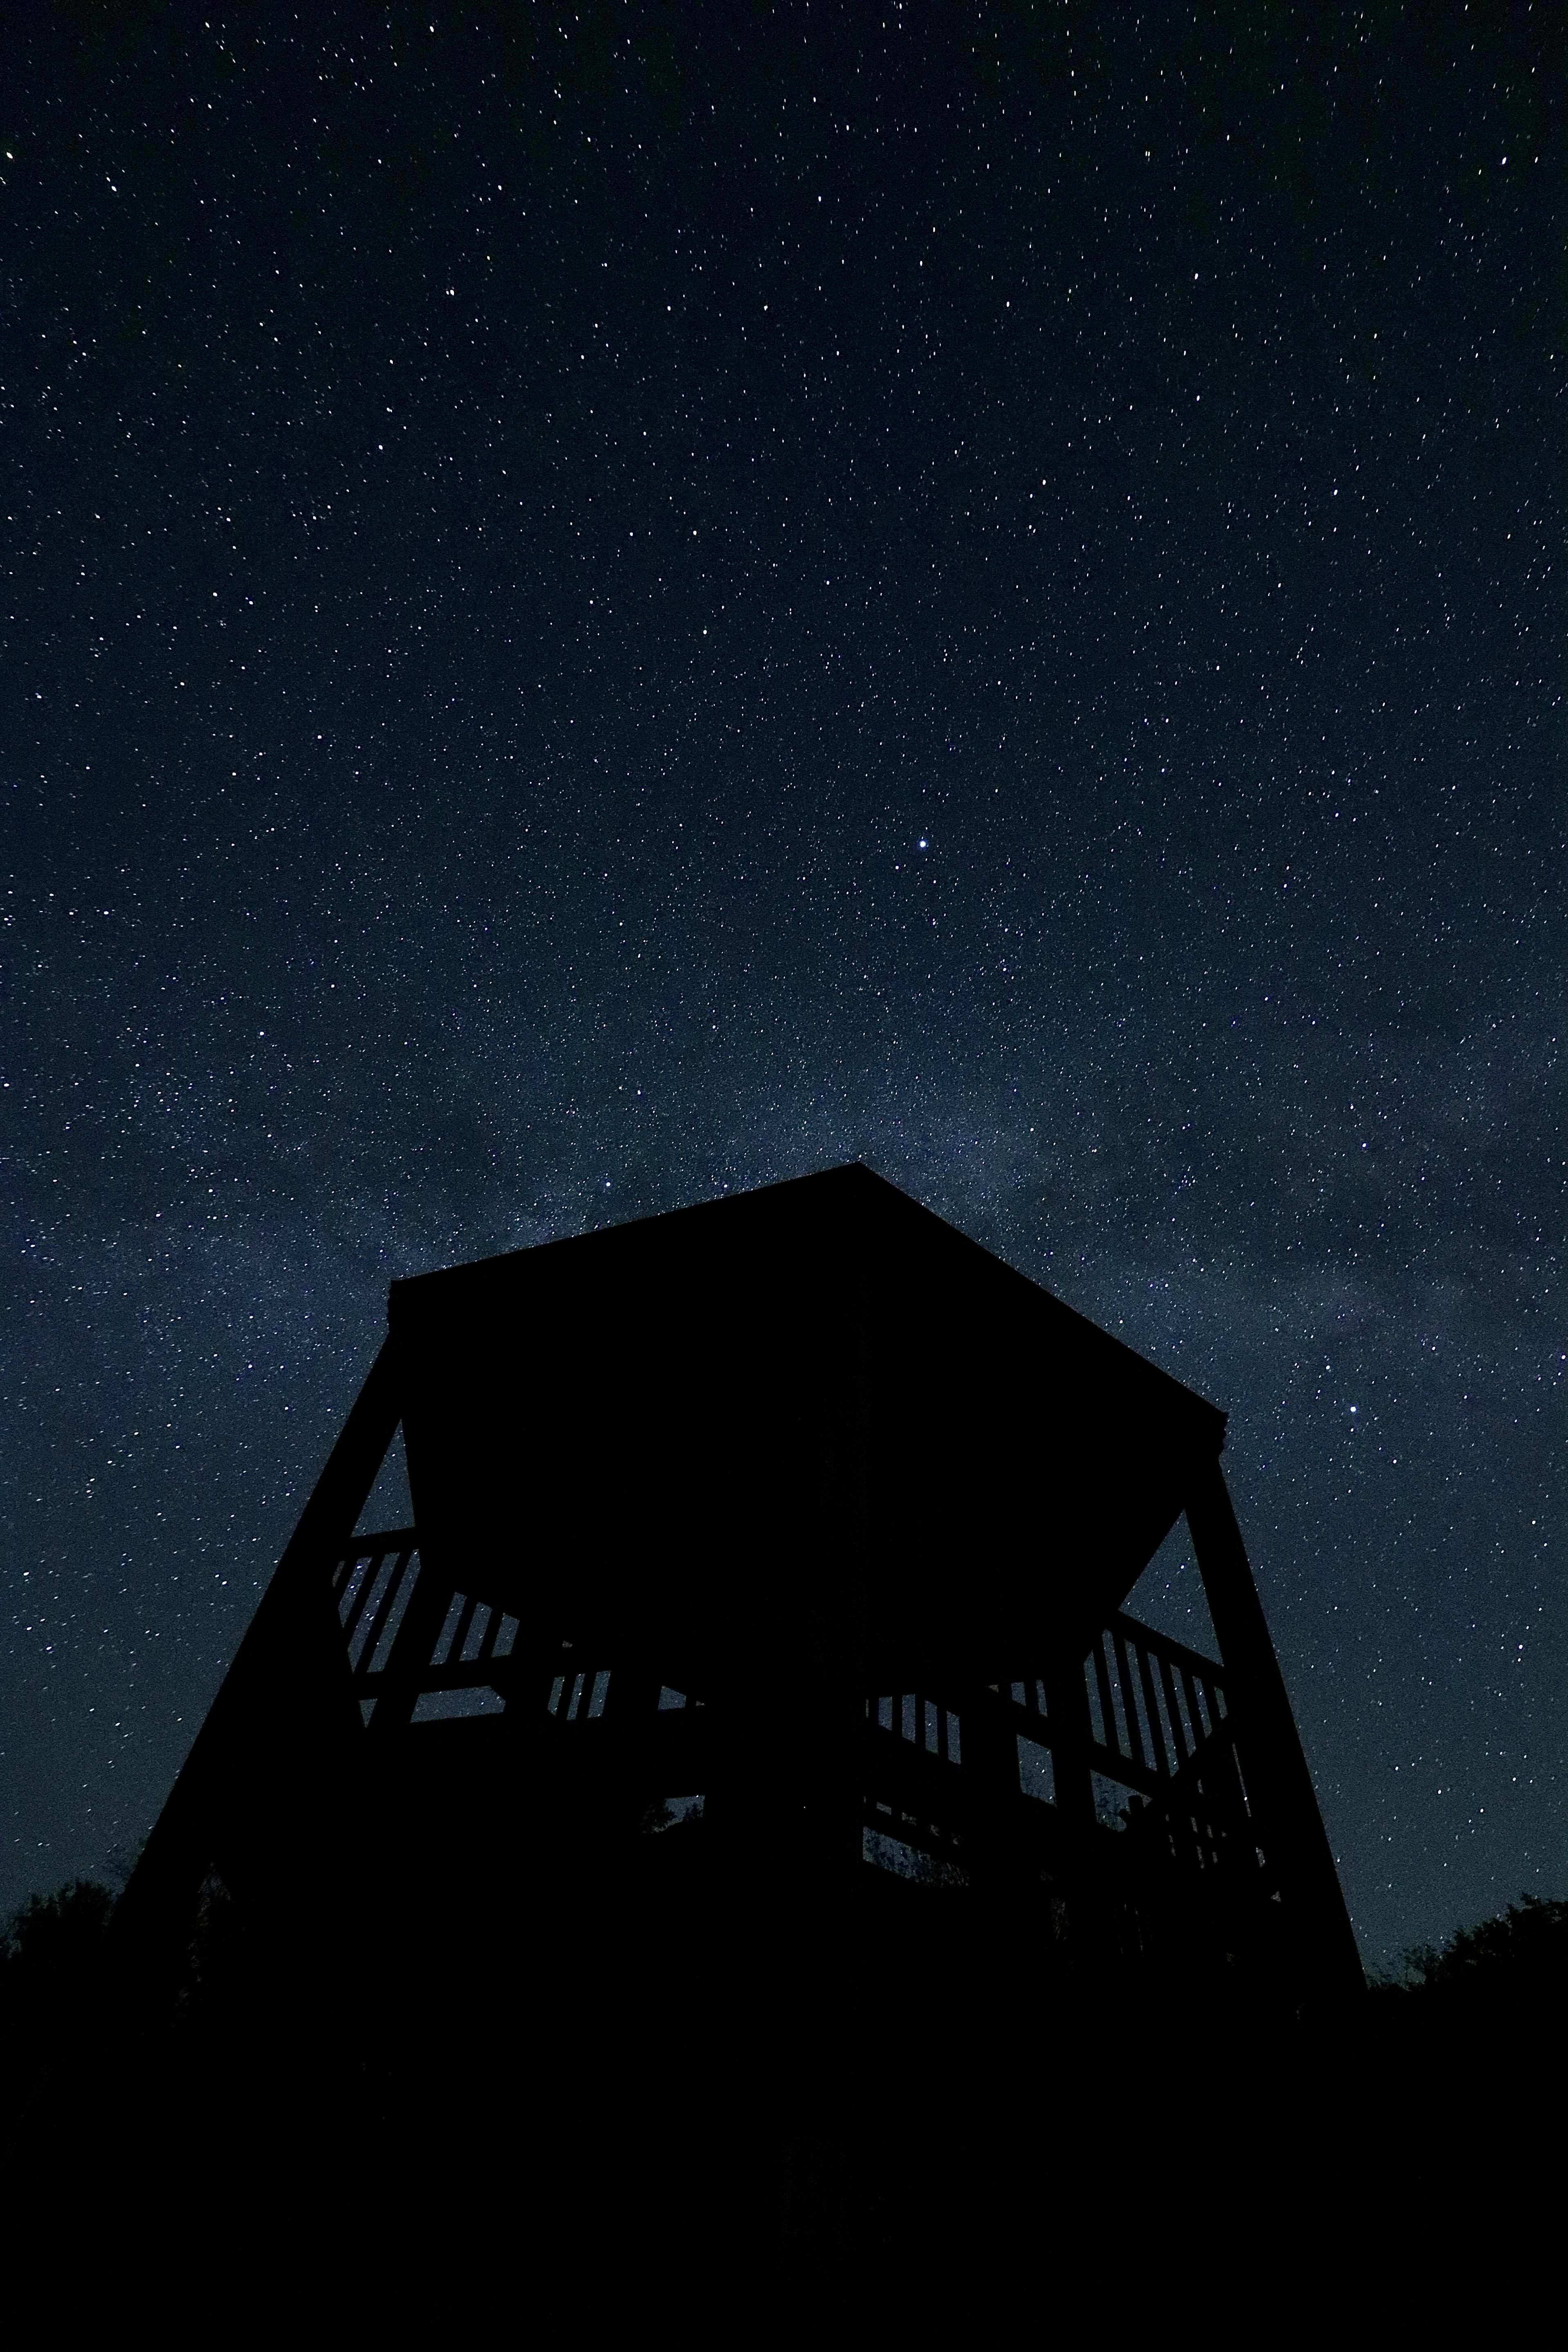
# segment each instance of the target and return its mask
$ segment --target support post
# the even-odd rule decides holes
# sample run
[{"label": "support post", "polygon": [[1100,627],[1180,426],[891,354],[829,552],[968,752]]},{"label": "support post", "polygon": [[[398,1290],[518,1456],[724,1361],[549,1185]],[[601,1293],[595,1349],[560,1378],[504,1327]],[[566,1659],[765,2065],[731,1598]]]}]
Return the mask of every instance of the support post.
[{"label": "support post", "polygon": [[1227,1678],[1227,1690],[1249,1794],[1306,1961],[1306,1973],[1316,1988],[1334,1998],[1360,1994],[1365,1980],[1339,1879],[1290,1705],[1217,1455],[1203,1464],[1187,1486],[1186,1516]]},{"label": "support post", "polygon": [[132,1981],[151,1993],[176,1964],[196,1895],[213,1861],[217,1822],[249,1794],[275,1804],[295,1762],[316,1759],[359,1725],[331,1590],[331,1566],[347,1544],[396,1429],[401,1409],[394,1342],[384,1342],[113,1913],[106,1946],[110,1965],[129,1990]]}]

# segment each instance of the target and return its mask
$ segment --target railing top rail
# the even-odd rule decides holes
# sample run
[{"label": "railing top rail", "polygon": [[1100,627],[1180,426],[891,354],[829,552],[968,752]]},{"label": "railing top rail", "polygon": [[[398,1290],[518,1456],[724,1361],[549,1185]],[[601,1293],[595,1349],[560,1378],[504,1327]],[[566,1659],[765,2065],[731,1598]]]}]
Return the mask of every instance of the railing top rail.
[{"label": "railing top rail", "polygon": [[353,1536],[337,1556],[340,1560],[356,1560],[370,1555],[411,1550],[418,1548],[419,1538],[416,1528],[406,1528]]},{"label": "railing top rail", "polygon": [[1206,1682],[1224,1688],[1227,1680],[1226,1671],[1222,1664],[1144,1624],[1123,1612],[1117,1612],[1108,1622],[1110,1627],[1141,1644],[1153,1654],[1162,1655],[1170,1663],[1181,1664],[1190,1671],[1202,1675]]}]

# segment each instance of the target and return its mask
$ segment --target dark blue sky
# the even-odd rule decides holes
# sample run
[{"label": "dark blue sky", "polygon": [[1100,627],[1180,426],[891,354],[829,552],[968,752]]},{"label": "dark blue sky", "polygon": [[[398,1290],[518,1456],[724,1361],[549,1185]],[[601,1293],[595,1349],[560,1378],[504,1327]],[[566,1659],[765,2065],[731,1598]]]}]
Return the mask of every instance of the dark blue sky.
[{"label": "dark blue sky", "polygon": [[1228,1466],[1365,1953],[1374,1959],[1535,1890],[1564,1893],[1556,1089],[1561,923],[1562,18],[1555,9],[898,7],[8,14],[0,163],[1,731],[7,879],[1,1145],[5,1173],[2,1905],[143,1834],[374,1349],[390,1276],[860,1156],[1228,1409]]}]

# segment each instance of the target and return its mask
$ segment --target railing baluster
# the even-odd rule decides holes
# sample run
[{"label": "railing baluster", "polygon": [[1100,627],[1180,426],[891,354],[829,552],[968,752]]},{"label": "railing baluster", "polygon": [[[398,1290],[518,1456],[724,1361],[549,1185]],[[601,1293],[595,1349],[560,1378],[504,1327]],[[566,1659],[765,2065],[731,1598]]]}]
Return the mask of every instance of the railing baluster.
[{"label": "railing baluster", "polygon": [[1151,1767],[1154,1759],[1148,1748],[1147,1734],[1139,1705],[1140,1693],[1130,1642],[1119,1629],[1111,1633],[1112,1648],[1128,1728],[1131,1760]]},{"label": "railing baluster", "polygon": [[403,1613],[420,1574],[416,1547],[400,1553],[395,1570],[377,1607],[375,1617],[360,1654],[359,1674],[363,1677],[375,1675],[386,1663],[386,1654],[401,1623]]},{"label": "railing baluster", "polygon": [[1182,1715],[1178,1701],[1174,1669],[1167,1657],[1161,1654],[1156,1660],[1166,1715],[1169,1720],[1175,1762],[1173,1769],[1178,1769],[1191,1752],[1189,1729]]},{"label": "railing baluster", "polygon": [[382,1551],[367,1555],[368,1564],[363,1576],[352,1596],[347,1617],[343,1621],[344,1641],[353,1645],[356,1629],[375,1590],[384,1563],[389,1555]]},{"label": "railing baluster", "polygon": [[1113,1702],[1111,1687],[1105,1654],[1107,1635],[1102,1633],[1096,1638],[1093,1649],[1093,1655],[1104,1725],[1104,1746],[1113,1752],[1122,1753],[1122,1735]]},{"label": "railing baluster", "polygon": [[1139,1675],[1153,1749],[1152,1760],[1163,1777],[1169,1777],[1173,1768],[1167,1748],[1165,1733],[1157,1699],[1151,1654],[1145,1645],[1139,1643],[1135,1645]]},{"label": "railing baluster", "polygon": [[465,1664],[463,1654],[476,1613],[480,1604],[474,1596],[458,1592],[454,1594],[451,1609],[433,1648],[431,1665],[455,1672]]},{"label": "railing baluster", "polygon": [[362,1677],[374,1671],[375,1656],[395,1605],[404,1586],[414,1554],[410,1549],[397,1556],[394,1568],[375,1601],[368,1629],[362,1639],[357,1656],[356,1675]]},{"label": "railing baluster", "polygon": [[1194,1753],[1204,1736],[1203,1727],[1191,1672],[1184,1664],[1179,1664],[1174,1670],[1179,1679],[1179,1689],[1184,1710],[1187,1735],[1189,1743],[1188,1754]]}]

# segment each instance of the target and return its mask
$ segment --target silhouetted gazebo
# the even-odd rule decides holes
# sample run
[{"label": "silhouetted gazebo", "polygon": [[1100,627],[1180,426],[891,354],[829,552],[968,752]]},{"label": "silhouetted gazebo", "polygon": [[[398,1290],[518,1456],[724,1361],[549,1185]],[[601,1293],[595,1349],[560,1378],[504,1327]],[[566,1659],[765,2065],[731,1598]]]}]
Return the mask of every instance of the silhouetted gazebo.
[{"label": "silhouetted gazebo", "polygon": [[[646,1935],[669,1954],[672,1998],[700,1958],[674,1923],[700,1918],[733,1979],[809,1947],[818,2010],[860,1940],[984,1953],[1001,1934],[1032,1958],[1095,1971],[1280,1987],[1291,2000],[1360,1986],[1355,1947],[1291,1713],[1220,1468],[1224,1414],[859,1165],[393,1285],[387,1337],[122,1898],[115,1940],[153,1969],[183,1948],[202,1889],[219,1883],[252,1917],[310,1915],[331,1949],[390,1939],[395,1920],[439,1917],[448,1956],[475,1938],[582,1984],[585,1956]],[[1140,1573],[1184,1512],[1220,1654],[1207,1656],[1124,1613]],[[401,1426],[415,1523],[365,1533],[357,1521]]]}]

